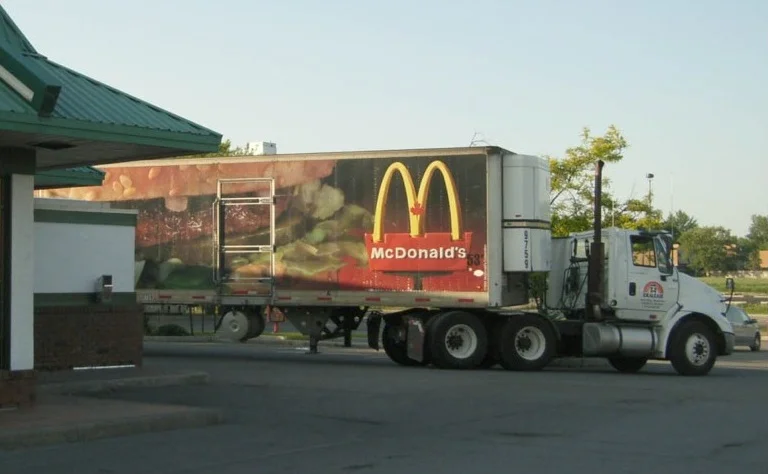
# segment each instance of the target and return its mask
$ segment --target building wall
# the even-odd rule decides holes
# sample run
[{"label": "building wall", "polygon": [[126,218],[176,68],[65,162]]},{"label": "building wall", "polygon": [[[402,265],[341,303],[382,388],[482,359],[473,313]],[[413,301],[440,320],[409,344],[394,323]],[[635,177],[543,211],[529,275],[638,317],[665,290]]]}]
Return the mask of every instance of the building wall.
[{"label": "building wall", "polygon": [[0,408],[8,406],[23,406],[32,404],[35,400],[34,345],[35,339],[33,317],[34,299],[33,295],[34,283],[34,237],[33,202],[34,176],[5,171],[9,177],[11,204],[9,210],[11,214],[10,227],[10,262],[5,262],[11,270],[10,283],[10,292],[9,319],[9,330],[10,347],[8,365],[9,371],[0,370]]},{"label": "building wall", "polygon": [[33,207],[34,175],[12,174],[11,179],[11,211],[12,215],[11,236],[11,261],[12,275],[11,279],[10,336],[11,340],[10,371],[32,370],[34,366],[34,327],[33,320],[34,298],[33,294],[34,282],[34,232]]},{"label": "building wall", "polygon": [[[140,365],[143,343],[143,310],[136,304],[134,258],[136,211],[110,209],[101,203],[91,203],[69,200],[35,199],[35,251],[34,366],[36,370],[63,370],[87,366]],[[102,302],[97,299],[97,279],[103,275],[112,275],[114,288],[111,302]]]},{"label": "building wall", "polygon": [[114,293],[135,293],[135,266],[134,259],[135,237],[135,211],[110,210],[97,207],[85,207],[80,204],[49,202],[57,200],[35,200],[35,294],[85,294],[94,292],[97,280],[101,275],[113,275]]},{"label": "building wall", "polygon": [[92,305],[69,305],[36,307],[35,312],[35,369],[44,371],[65,370],[81,367],[114,366],[119,365],[142,365],[143,335],[143,311],[139,305]]}]

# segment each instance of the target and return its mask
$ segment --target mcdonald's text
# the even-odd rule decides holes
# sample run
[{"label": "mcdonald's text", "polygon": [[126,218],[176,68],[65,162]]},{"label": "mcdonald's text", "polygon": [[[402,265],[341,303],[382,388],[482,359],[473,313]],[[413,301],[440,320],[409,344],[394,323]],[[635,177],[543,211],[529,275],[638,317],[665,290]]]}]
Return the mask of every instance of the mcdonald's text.
[{"label": "mcdonald's text", "polygon": [[366,235],[366,243],[369,259],[369,268],[375,271],[416,272],[447,272],[462,271],[468,268],[469,249],[471,244],[471,232],[467,232],[462,235],[462,240],[452,240],[450,233],[429,233],[415,238],[406,233],[386,233],[382,242],[374,242],[371,235]]},{"label": "mcdonald's text", "polygon": [[453,246],[451,247],[442,247],[426,249],[424,248],[413,248],[397,247],[393,248],[373,247],[371,251],[370,259],[428,259],[433,260],[450,259],[454,259],[458,258],[463,259],[467,259],[467,250],[462,247]]}]

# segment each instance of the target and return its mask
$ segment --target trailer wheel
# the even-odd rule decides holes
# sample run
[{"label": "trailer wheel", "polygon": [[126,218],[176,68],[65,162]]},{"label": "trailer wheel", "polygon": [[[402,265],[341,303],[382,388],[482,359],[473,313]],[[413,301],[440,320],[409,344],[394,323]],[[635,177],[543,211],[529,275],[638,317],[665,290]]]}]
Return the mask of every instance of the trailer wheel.
[{"label": "trailer wheel", "polygon": [[263,333],[266,328],[266,322],[263,313],[259,307],[259,310],[251,311],[247,311],[247,317],[249,321],[250,329],[246,339],[253,339],[259,337]]},{"label": "trailer wheel", "polygon": [[641,370],[647,364],[647,358],[637,357],[612,357],[607,360],[611,366],[621,373],[635,373]]},{"label": "trailer wheel", "polygon": [[430,357],[435,367],[446,369],[469,369],[477,367],[483,362],[488,350],[488,336],[484,324],[473,314],[462,311],[450,311],[445,313],[437,315],[430,325],[430,335],[429,339],[430,351]]},{"label": "trailer wheel", "polygon": [[251,319],[242,311],[234,309],[229,309],[223,316],[219,327],[216,334],[220,337],[231,340],[242,342],[246,341],[249,337],[251,323]]},{"label": "trailer wheel", "polygon": [[505,370],[528,371],[541,370],[550,362],[555,353],[556,339],[554,332],[550,323],[537,315],[527,314],[523,315],[510,317],[502,328],[499,343],[500,363]]},{"label": "trailer wheel", "polygon": [[406,328],[402,325],[393,324],[385,322],[382,334],[382,345],[385,352],[392,361],[403,366],[413,366],[424,365],[423,363],[409,358],[407,354],[407,341],[405,337],[405,332]]},{"label": "trailer wheel", "polygon": [[674,332],[669,351],[669,358],[673,367],[679,375],[700,376],[708,374],[716,362],[717,354],[717,349],[714,335],[707,325],[700,321],[693,320],[682,323]]},{"label": "trailer wheel", "polygon": [[499,318],[493,318],[486,322],[486,329],[489,335],[489,343],[486,355],[485,357],[479,366],[482,369],[491,369],[500,363],[500,341],[501,343],[500,333],[506,320]]}]

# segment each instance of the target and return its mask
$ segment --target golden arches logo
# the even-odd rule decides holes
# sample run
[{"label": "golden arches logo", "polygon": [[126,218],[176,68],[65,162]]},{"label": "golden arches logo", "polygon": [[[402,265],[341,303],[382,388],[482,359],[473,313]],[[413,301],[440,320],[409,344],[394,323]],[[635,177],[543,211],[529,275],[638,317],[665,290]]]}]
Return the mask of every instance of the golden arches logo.
[{"label": "golden arches logo", "polygon": [[439,171],[443,177],[449,204],[449,210],[451,226],[451,240],[457,241],[462,239],[462,230],[461,211],[456,184],[450,171],[444,162],[437,160],[430,163],[426,169],[417,191],[411,174],[404,164],[400,162],[396,162],[390,165],[383,176],[374,214],[374,225],[372,237],[373,242],[380,243],[384,240],[383,221],[385,216],[387,199],[394,174],[399,173],[404,184],[409,214],[409,231],[411,237],[420,237],[425,234],[424,225],[424,211],[426,210],[429,190],[434,173]]}]

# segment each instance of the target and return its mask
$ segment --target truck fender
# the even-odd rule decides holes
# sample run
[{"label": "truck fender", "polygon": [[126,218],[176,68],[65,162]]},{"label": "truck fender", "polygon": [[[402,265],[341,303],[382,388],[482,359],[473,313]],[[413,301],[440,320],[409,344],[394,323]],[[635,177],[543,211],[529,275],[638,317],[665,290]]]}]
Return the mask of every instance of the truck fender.
[{"label": "truck fender", "polygon": [[727,321],[724,317],[719,315],[713,316],[697,312],[686,310],[681,310],[680,306],[675,306],[666,315],[658,333],[658,345],[656,351],[657,357],[666,359],[668,353],[670,338],[674,331],[684,322],[693,318],[698,319],[706,323],[713,331],[718,338],[718,345],[721,345],[721,351],[725,344],[724,333],[730,333],[732,329]]}]

